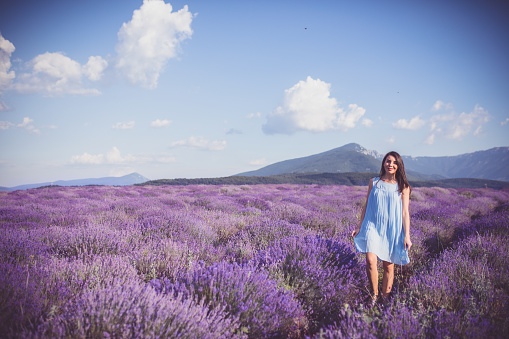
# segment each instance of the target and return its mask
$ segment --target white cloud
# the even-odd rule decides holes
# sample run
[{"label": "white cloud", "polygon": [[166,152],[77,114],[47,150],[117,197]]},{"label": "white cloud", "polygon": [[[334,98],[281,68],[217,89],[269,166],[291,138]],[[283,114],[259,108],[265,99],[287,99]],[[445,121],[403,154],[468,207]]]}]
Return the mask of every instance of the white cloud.
[{"label": "white cloud", "polygon": [[15,128],[15,127],[24,129],[31,133],[37,134],[40,133],[40,130],[36,128],[33,124],[34,120],[28,117],[24,117],[22,122],[16,125],[16,124],[6,121],[0,121],[0,130],[6,130],[10,128]]},{"label": "white cloud", "polygon": [[261,113],[259,112],[255,113],[252,113],[247,115],[246,118],[248,119],[259,118],[261,117]]},{"label": "white cloud", "polygon": [[133,129],[135,125],[135,121],[130,121],[128,122],[118,122],[114,125],[111,127],[114,129],[119,129],[124,130],[129,129]]},{"label": "white cloud", "polygon": [[14,127],[14,124],[10,122],[6,121],[0,121],[0,130],[6,130],[12,127]]},{"label": "white cloud", "polygon": [[367,118],[364,118],[362,121],[362,125],[364,125],[366,127],[370,127],[372,126],[374,122],[371,120]]},{"label": "white cloud", "polygon": [[14,87],[20,92],[25,93],[39,92],[50,96],[67,94],[86,95],[96,95],[101,93],[96,89],[83,87],[82,80],[83,75],[93,78],[99,77],[98,68],[92,64],[100,63],[100,61],[89,61],[88,66],[84,68],[77,62],[59,52],[55,53],[48,52],[37,56],[29,63],[31,69],[31,73],[25,73],[20,75]]},{"label": "white cloud", "polygon": [[92,155],[86,152],[81,155],[76,155],[71,157],[71,161],[69,161],[73,164],[102,164],[104,161],[104,154]]},{"label": "white cloud", "polygon": [[446,137],[452,139],[461,140],[472,131],[473,127],[476,126],[476,132],[478,133],[483,124],[489,121],[490,115],[481,106],[476,105],[474,109],[471,113],[462,113],[447,126],[446,133]]},{"label": "white cloud", "polygon": [[174,142],[169,145],[173,148],[178,147],[184,147],[200,149],[205,150],[216,151],[220,151],[225,149],[227,143],[223,140],[216,140],[211,141],[203,137],[196,137],[192,136],[187,139],[179,140]]},{"label": "white cloud", "polygon": [[476,105],[471,113],[464,113],[458,114],[453,111],[446,114],[441,114],[435,115],[430,118],[430,129],[433,133],[426,141],[426,143],[430,144],[434,142],[437,136],[441,136],[453,140],[461,140],[470,134],[477,136],[481,134],[483,125],[489,121],[491,117],[485,109],[478,105]]},{"label": "white cloud", "polygon": [[267,164],[267,160],[264,158],[260,158],[262,159],[257,159],[250,161],[249,162],[250,165],[255,166],[262,166]]},{"label": "white cloud", "polygon": [[338,107],[336,99],[330,97],[330,87],[331,85],[318,79],[315,80],[308,76],[306,80],[299,82],[291,88],[285,91],[282,105],[277,107],[268,117],[266,124],[263,125],[263,131],[267,134],[274,134],[278,133],[287,134],[292,134],[298,131],[305,131],[320,132],[340,129],[344,131],[353,128],[365,113],[365,109],[355,104],[350,104],[347,111]]},{"label": "white cloud", "polygon": [[120,152],[117,147],[113,147],[113,149],[106,154],[106,162],[110,164],[122,164],[124,163],[136,161],[136,157],[133,156],[129,154],[125,156],[121,156]]},{"label": "white cloud", "polygon": [[0,94],[4,90],[8,88],[12,80],[15,76],[15,71],[9,71],[11,64],[10,58],[15,49],[14,45],[8,40],[6,40],[0,33]]},{"label": "white cloud", "polygon": [[91,164],[95,165],[106,164],[123,164],[131,162],[136,162],[137,158],[129,154],[123,157],[117,147],[113,147],[110,151],[105,154],[92,155],[86,152],[81,155],[72,156],[70,162],[73,164]]},{"label": "white cloud", "polygon": [[138,84],[148,88],[153,88],[157,87],[158,78],[168,60],[177,57],[181,42],[191,37],[192,33],[191,24],[193,16],[188,10],[187,5],[177,12],[172,12],[172,5],[161,0],[145,0],[139,9],[134,11],[131,21],[124,23],[118,33],[119,42],[116,47],[118,58],[116,67],[124,73],[131,83]]},{"label": "white cloud", "polygon": [[150,125],[153,127],[165,127],[169,126],[172,122],[172,121],[164,119],[166,120],[163,120],[157,119],[154,121],[152,121]]},{"label": "white cloud", "polygon": [[32,123],[33,123],[34,120],[29,118],[30,117],[24,117],[23,122],[17,125],[17,127],[26,129],[28,132],[33,133],[39,133],[40,131],[34,127]]},{"label": "white cloud", "polygon": [[33,121],[33,119],[31,119],[28,117],[24,117],[23,122],[19,124],[18,123],[18,127],[26,127],[30,125]]},{"label": "white cloud", "polygon": [[[125,175],[136,171],[129,166],[133,164],[141,164],[145,163],[158,164],[156,163],[165,164],[176,162],[175,158],[165,153],[153,155],[130,155],[132,154],[123,155],[115,145],[111,150],[105,153],[95,154],[89,154],[87,151],[80,155],[71,156],[70,164],[95,165],[123,166],[121,167],[116,167],[111,171],[122,171],[122,169],[126,170]],[[115,176],[123,175],[118,172]]]},{"label": "white cloud", "polygon": [[15,71],[10,71],[11,65],[10,58],[15,49],[14,45],[0,34],[0,112],[9,110],[9,108],[1,99],[2,92],[9,88],[13,79],[15,78]]},{"label": "white cloud", "polygon": [[418,116],[417,116],[409,120],[403,119],[399,119],[396,123],[392,123],[393,127],[397,129],[414,130],[418,130],[427,123]]},{"label": "white cloud", "polygon": [[396,139],[395,140],[395,136],[391,136],[391,137],[385,140],[389,143],[394,143]]},{"label": "white cloud", "polygon": [[437,111],[442,109],[451,110],[453,109],[453,107],[451,103],[445,103],[441,100],[437,100],[432,107],[431,111]]},{"label": "white cloud", "polygon": [[508,122],[509,124],[509,118],[506,118],[504,121],[500,122],[500,126],[501,124],[502,126],[507,124]]},{"label": "white cloud", "polygon": [[99,56],[90,56],[88,62],[82,68],[82,70],[85,76],[87,76],[89,80],[93,81],[97,81],[101,79],[103,75],[103,71],[107,68],[108,64],[108,62],[101,57]]}]

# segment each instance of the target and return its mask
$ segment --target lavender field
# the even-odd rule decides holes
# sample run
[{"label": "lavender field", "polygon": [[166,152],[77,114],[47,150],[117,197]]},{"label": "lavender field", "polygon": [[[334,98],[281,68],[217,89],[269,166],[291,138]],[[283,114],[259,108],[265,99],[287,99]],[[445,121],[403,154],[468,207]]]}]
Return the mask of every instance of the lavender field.
[{"label": "lavender field", "polygon": [[367,188],[351,186],[255,185],[251,186],[191,186],[57,187],[0,193],[0,334],[9,337],[64,338],[150,338],[159,337],[206,338],[261,338],[265,337],[314,338],[359,338],[380,337],[437,338],[509,337],[509,190],[420,188],[413,189],[410,202],[412,247],[409,266],[397,266],[393,297],[383,305],[366,308],[368,294],[363,255],[356,253],[349,235],[357,223]]}]

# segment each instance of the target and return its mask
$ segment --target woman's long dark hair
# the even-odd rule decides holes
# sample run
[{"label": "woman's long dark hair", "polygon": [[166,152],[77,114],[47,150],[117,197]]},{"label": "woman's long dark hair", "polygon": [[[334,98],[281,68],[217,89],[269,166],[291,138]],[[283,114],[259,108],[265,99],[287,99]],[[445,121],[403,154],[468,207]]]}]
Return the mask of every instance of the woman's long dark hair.
[{"label": "woman's long dark hair", "polygon": [[393,156],[396,160],[397,166],[398,166],[396,174],[396,179],[398,183],[398,191],[401,193],[406,187],[410,188],[410,186],[406,176],[406,174],[403,161],[401,156],[396,152],[395,151],[391,151],[386,154],[383,159],[382,163],[379,177],[382,178],[385,174],[386,173],[384,165],[386,160],[388,156]]}]

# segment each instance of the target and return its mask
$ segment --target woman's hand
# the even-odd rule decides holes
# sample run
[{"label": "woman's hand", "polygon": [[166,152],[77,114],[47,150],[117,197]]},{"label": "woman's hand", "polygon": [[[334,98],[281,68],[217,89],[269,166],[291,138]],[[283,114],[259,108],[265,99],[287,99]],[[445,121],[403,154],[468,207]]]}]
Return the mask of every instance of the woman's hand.
[{"label": "woman's hand", "polygon": [[409,251],[412,245],[412,243],[410,239],[410,237],[405,237],[404,242],[404,246],[407,251]]},{"label": "woman's hand", "polygon": [[352,238],[355,238],[358,233],[360,232],[360,228],[355,228],[357,229],[353,230],[351,234]]}]

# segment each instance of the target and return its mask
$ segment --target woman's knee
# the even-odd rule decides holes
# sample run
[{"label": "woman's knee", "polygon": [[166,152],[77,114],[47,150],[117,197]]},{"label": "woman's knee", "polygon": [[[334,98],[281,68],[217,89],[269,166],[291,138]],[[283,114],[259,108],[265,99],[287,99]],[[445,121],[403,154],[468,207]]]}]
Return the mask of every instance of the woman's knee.
[{"label": "woman's knee", "polygon": [[384,271],[391,272],[395,271],[394,270],[394,263],[390,263],[390,262],[383,261],[383,267]]},{"label": "woman's knee", "polygon": [[375,254],[371,253],[367,253],[366,256],[366,264],[371,267],[376,267],[377,265],[377,256]]}]

